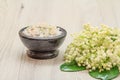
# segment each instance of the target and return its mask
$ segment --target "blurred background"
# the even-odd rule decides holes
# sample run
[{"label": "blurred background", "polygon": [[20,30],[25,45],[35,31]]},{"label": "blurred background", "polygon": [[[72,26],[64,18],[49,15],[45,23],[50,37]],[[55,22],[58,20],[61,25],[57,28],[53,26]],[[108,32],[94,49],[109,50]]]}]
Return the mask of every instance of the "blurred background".
[{"label": "blurred background", "polygon": [[[83,24],[89,23],[95,26],[99,26],[101,24],[105,24],[110,26],[114,26],[116,27],[120,26],[120,22],[119,24],[120,18],[120,0],[0,0],[0,27],[3,28],[7,27],[11,29],[15,26],[20,28],[28,25],[32,25],[40,23],[46,23],[54,25],[56,25],[67,28],[67,29],[69,33],[70,32],[74,32],[79,31],[82,27]],[[72,28],[77,28],[75,29],[70,29]],[[0,32],[3,31],[2,29]],[[68,28],[66,27],[70,27]]]},{"label": "blurred background", "polygon": [[0,27],[3,26],[1,27],[9,26],[15,23],[23,26],[34,24],[42,23],[46,23],[60,26],[65,27],[72,27],[76,28],[77,27],[81,28],[81,24],[82,25],[85,23],[89,23],[93,25],[107,24],[107,25],[114,26],[120,26],[119,22],[120,18],[120,0],[0,0]]}]

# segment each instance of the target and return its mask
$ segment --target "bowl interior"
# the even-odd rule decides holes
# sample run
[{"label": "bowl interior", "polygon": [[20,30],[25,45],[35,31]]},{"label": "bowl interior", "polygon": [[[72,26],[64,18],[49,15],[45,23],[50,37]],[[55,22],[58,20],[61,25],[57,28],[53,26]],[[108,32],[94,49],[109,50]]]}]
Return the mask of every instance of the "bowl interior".
[{"label": "bowl interior", "polygon": [[19,35],[22,37],[29,39],[41,40],[45,40],[56,39],[65,37],[67,34],[66,30],[60,27],[56,26],[61,29],[60,30],[62,33],[59,35],[52,37],[34,37],[28,36],[23,33],[24,29],[28,28],[27,27],[23,28],[19,31]]}]

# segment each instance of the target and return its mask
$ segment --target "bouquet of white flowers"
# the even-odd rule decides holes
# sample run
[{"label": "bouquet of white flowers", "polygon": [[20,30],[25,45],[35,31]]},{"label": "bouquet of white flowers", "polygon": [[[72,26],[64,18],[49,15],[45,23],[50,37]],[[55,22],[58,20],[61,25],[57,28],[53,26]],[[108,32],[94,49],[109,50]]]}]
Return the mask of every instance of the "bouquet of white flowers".
[{"label": "bouquet of white flowers", "polygon": [[69,62],[75,61],[78,67],[79,66],[84,66],[87,70],[92,71],[98,70],[99,72],[111,70],[113,67],[117,66],[120,72],[120,30],[116,28],[111,28],[105,25],[101,25],[100,29],[99,27],[94,27],[88,24],[85,25],[84,26],[84,30],[82,32],[78,33],[72,35],[74,39],[71,43],[72,44],[69,44],[66,50],[64,55],[64,59],[66,63],[71,63]]}]

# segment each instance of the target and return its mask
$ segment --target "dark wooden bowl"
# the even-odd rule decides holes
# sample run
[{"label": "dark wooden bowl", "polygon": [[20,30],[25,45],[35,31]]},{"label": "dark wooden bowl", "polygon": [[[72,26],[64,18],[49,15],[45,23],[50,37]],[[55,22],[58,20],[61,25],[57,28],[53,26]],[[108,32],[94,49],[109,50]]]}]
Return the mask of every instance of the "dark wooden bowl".
[{"label": "dark wooden bowl", "polygon": [[59,27],[61,32],[62,32],[60,35],[53,37],[42,38],[38,37],[32,37],[28,36],[23,33],[24,29],[28,28],[26,27],[24,28],[23,28],[19,31],[19,35],[21,40],[23,43],[28,49],[27,53],[29,57],[37,59],[47,59],[56,57],[58,54],[58,49],[63,42],[67,34],[66,30],[60,27]]}]

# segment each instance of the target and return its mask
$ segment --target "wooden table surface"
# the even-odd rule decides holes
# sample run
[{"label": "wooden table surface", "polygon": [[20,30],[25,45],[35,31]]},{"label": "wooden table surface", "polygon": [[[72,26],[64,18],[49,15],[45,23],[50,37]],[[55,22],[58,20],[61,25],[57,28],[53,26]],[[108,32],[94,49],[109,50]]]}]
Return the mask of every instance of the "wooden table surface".
[{"label": "wooden table surface", "polygon": [[[63,63],[63,55],[67,45],[71,42],[72,38],[70,36],[71,33],[78,32],[82,29],[82,25],[86,23],[89,23],[95,26],[99,26],[101,24],[105,24],[111,26],[120,27],[120,0],[0,0],[0,80],[97,80],[95,79],[94,79],[88,75],[87,71],[77,72],[62,72],[59,70],[59,66]],[[60,51],[59,56],[53,59],[45,60],[37,60],[29,58],[26,54],[26,50],[27,50],[20,40],[18,35],[18,31],[22,28],[28,25],[34,25],[39,23],[46,23],[60,26],[66,29],[68,33],[63,45],[59,48]],[[120,80],[120,76],[115,79],[113,80]]]}]

